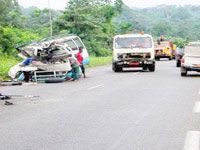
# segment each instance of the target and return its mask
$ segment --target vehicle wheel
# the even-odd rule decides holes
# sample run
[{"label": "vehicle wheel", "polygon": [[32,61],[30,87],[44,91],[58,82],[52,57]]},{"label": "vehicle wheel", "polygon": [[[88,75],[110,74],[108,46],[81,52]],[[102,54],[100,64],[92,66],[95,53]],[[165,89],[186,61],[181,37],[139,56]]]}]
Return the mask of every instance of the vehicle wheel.
[{"label": "vehicle wheel", "polygon": [[47,79],[46,78],[45,83],[60,83],[65,81],[65,79],[55,78],[51,78],[53,79]]},{"label": "vehicle wheel", "polygon": [[150,72],[154,72],[155,70],[155,64],[153,64],[148,67],[148,68]]},{"label": "vehicle wheel", "polygon": [[142,67],[143,71],[145,71],[149,68],[145,65]]},{"label": "vehicle wheel", "polygon": [[161,59],[157,57],[155,59],[158,61]]},{"label": "vehicle wheel", "polygon": [[172,60],[171,56],[170,58],[169,56],[169,60]]},{"label": "vehicle wheel", "polygon": [[114,72],[122,72],[123,68],[118,66],[115,64],[114,65],[113,63],[112,68]]},{"label": "vehicle wheel", "polygon": [[181,67],[181,76],[186,76],[187,74],[187,69],[183,67]]},{"label": "vehicle wheel", "polygon": [[176,67],[180,67],[181,65],[180,61],[176,61]]}]

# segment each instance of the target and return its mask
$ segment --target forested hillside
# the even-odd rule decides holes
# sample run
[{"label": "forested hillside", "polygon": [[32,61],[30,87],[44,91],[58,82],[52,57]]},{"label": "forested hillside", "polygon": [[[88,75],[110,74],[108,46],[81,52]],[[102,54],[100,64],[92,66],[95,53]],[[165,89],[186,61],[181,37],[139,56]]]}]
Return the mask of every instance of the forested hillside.
[{"label": "forested hillside", "polygon": [[161,5],[156,7],[140,9],[134,8],[130,8],[124,5],[122,13],[116,18],[115,22],[122,27],[125,29],[120,31],[122,32],[127,31],[132,31],[132,29],[137,32],[142,30],[149,33],[154,35],[155,37],[158,36],[163,35],[173,37],[179,37],[184,38],[188,37],[191,40],[199,40],[200,38],[200,6],[190,6],[192,5],[184,6],[173,6]]},{"label": "forested hillside", "polygon": [[14,48],[18,45],[51,36],[50,35],[50,12],[53,23],[53,35],[66,34],[75,34],[81,37],[89,50],[90,54],[97,56],[106,56],[111,53],[112,41],[112,37],[116,34],[131,33],[143,31],[151,34],[156,38],[161,35],[163,35],[173,40],[184,41],[187,39],[192,40],[200,40],[200,6],[171,6],[161,5],[156,7],[143,9],[131,8],[123,4],[122,0],[116,0],[114,4],[109,0],[69,0],[64,11],[60,11],[45,9],[41,9],[34,7],[26,8],[26,9],[19,5],[17,0],[0,0],[1,13],[0,20],[0,53],[12,55],[16,53]]}]

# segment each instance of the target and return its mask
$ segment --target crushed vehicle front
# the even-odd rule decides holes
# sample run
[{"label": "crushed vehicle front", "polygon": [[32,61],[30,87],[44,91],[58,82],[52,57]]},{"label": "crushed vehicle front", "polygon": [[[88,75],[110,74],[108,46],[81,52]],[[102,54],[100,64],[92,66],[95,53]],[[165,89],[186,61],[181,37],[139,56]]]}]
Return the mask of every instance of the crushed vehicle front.
[{"label": "crushed vehicle front", "polygon": [[35,71],[65,71],[65,73],[71,70],[71,66],[68,58],[71,53],[69,50],[67,50],[64,44],[57,44],[56,42],[48,41],[49,42],[41,43],[35,43],[27,45],[20,47],[16,48],[19,50],[19,56],[23,58],[25,60],[20,63],[12,67],[9,72],[9,76],[13,79],[19,79],[20,75],[23,72],[28,72],[32,73]]}]

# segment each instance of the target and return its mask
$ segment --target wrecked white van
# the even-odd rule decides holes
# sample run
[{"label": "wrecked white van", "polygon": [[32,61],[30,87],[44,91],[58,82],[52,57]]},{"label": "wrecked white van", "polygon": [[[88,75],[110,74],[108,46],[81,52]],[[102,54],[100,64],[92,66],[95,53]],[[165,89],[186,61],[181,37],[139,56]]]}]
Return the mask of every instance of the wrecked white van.
[{"label": "wrecked white van", "polygon": [[51,76],[48,74],[53,74],[53,77],[57,77],[57,73],[61,78],[62,74],[64,75],[67,72],[71,70],[71,66],[69,60],[69,56],[74,56],[78,53],[81,48],[82,50],[83,60],[83,64],[86,65],[89,63],[89,57],[88,52],[85,46],[81,40],[78,36],[66,36],[62,37],[56,37],[49,39],[45,39],[39,42],[37,42],[26,45],[21,46],[16,49],[19,51],[19,56],[24,59],[24,61],[12,67],[9,72],[9,76],[13,79],[15,79],[19,78],[21,72],[31,72],[32,77],[37,75],[37,71],[43,72],[44,74],[48,71],[47,76]]}]

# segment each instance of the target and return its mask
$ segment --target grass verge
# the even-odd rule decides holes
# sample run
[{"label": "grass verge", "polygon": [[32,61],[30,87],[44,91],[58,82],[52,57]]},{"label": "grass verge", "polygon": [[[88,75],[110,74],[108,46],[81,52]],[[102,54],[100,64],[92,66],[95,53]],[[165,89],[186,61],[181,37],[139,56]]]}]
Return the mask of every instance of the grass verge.
[{"label": "grass verge", "polygon": [[89,63],[88,67],[93,67],[100,66],[104,65],[111,64],[112,61],[112,57],[111,56],[105,57],[97,57],[91,56],[90,59],[90,65]]},{"label": "grass verge", "polygon": [[13,56],[1,55],[0,58],[0,80],[3,80],[8,79],[8,73],[9,69],[20,61],[19,58]]}]

